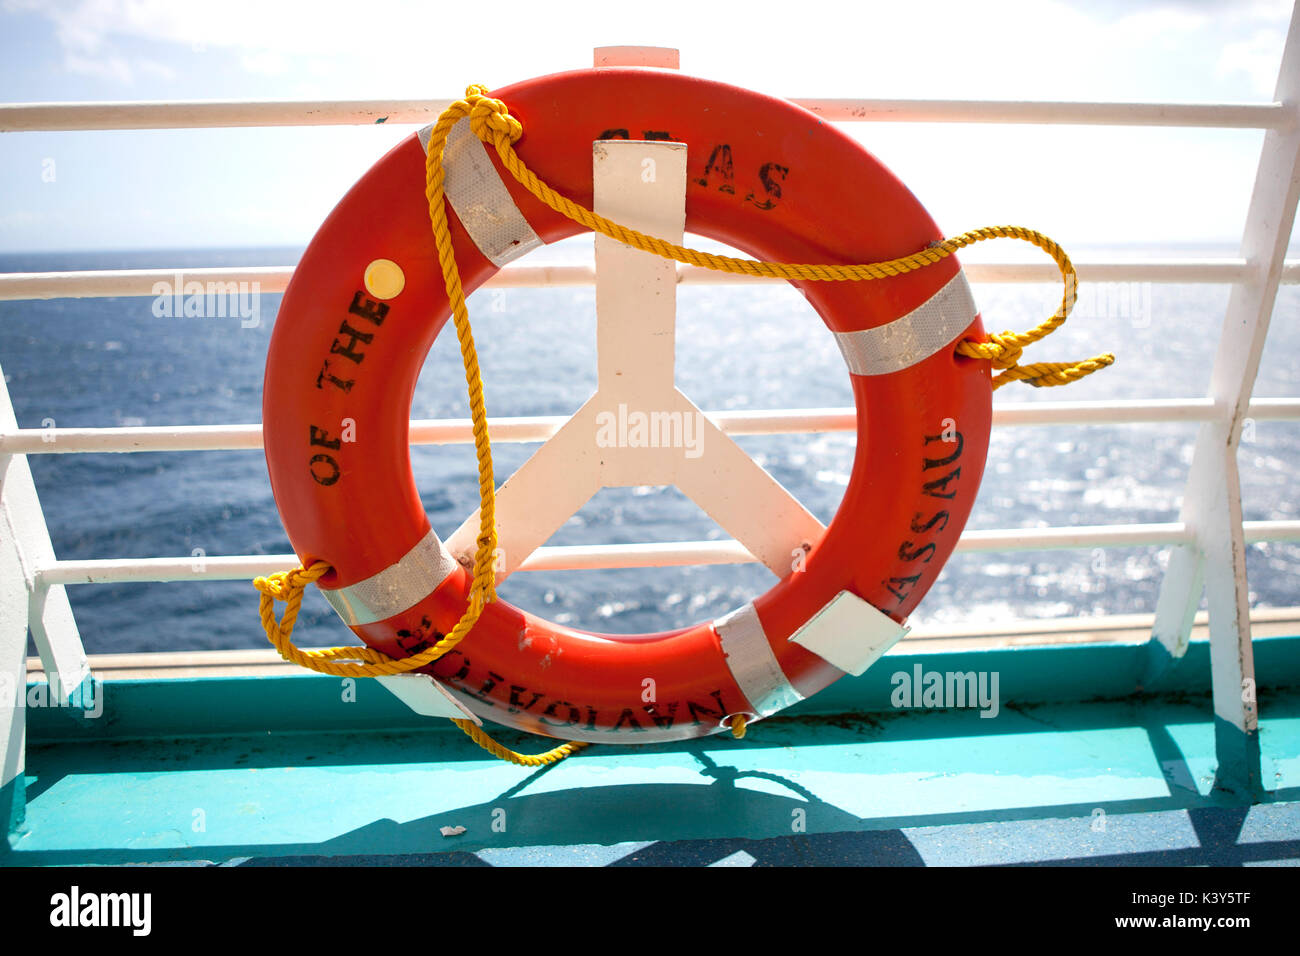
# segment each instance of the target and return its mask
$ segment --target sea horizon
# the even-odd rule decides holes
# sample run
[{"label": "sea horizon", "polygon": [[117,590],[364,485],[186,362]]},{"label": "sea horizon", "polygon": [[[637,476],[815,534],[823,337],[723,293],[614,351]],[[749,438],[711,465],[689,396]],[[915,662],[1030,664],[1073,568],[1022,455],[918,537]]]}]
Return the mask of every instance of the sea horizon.
[{"label": "sea horizon", "polygon": [[[281,296],[262,293],[258,327],[244,329],[237,319],[156,315],[149,297],[0,302],[7,335],[0,358],[21,428],[260,422],[266,346]],[[260,451],[30,456],[57,557],[61,559],[287,553],[290,549],[274,505]],[[1176,521],[1196,423],[996,428],[969,530]],[[678,382],[702,408],[725,410],[849,406],[848,378],[833,340],[802,297],[789,288],[685,285],[679,287]],[[1224,285],[1112,283],[1090,293],[1084,276],[1079,309],[1061,331],[1027,353],[1028,360],[1058,360],[1113,350],[1117,365],[1065,390],[1010,387],[997,393],[994,404],[1153,398],[1196,398],[1205,395],[1229,289]],[[954,555],[911,623],[940,626],[1152,612],[1167,549],[1133,548]],[[470,300],[491,416],[571,414],[595,387],[594,291],[589,288],[483,290]],[[723,615],[766,589],[775,579],[759,565],[519,574],[504,583],[503,598],[571,627],[618,633],[662,631]],[[74,586],[68,590],[89,652],[265,647],[252,587],[243,582]],[[551,545],[717,539],[726,535],[675,488],[641,487],[603,490],[556,534]],[[744,437],[739,443],[820,518],[831,521],[852,468],[853,434]],[[0,254],[0,272],[293,265],[296,246]],[[1246,520],[1297,519],[1292,477],[1300,465],[1300,427],[1293,421],[1252,424],[1240,454]],[[478,504],[472,448],[423,446],[411,450],[416,483],[436,531],[445,539]],[[1300,396],[1300,372],[1288,358],[1300,347],[1300,289],[1283,287],[1255,393],[1262,397]],[[427,359],[411,411],[418,419],[467,416],[459,356],[445,333]],[[1299,605],[1300,545],[1272,543],[1248,547],[1251,600],[1254,606]],[[975,286],[986,329],[1026,328],[1051,313],[1060,296],[1046,283]],[[1130,243],[1070,248],[1082,262],[1091,250],[1145,257],[1234,254],[1222,244]],[[336,643],[352,636],[314,592],[306,600],[297,636],[305,645]],[[498,481],[514,472],[536,445],[495,445]],[[584,254],[580,238],[551,253],[567,262]],[[1031,261],[1037,250],[1007,242],[1012,261]]]}]

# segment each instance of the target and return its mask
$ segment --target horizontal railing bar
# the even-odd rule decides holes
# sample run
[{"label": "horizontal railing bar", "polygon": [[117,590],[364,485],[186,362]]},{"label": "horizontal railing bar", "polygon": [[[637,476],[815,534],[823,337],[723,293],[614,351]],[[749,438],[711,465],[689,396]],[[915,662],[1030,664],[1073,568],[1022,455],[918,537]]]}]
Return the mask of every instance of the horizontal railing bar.
[{"label": "horizontal railing bar", "polygon": [[[85,584],[168,582],[187,580],[247,580],[297,566],[298,560],[293,554],[257,556],[204,556],[138,559],[62,560],[38,569],[36,577],[41,586]],[[519,566],[522,571],[640,568],[750,563],[756,560],[738,541],[732,540],[636,544],[540,547]],[[955,549],[960,553],[1010,552],[1132,546],[1163,546],[1193,543],[1194,536],[1184,523],[1172,523],[966,531]],[[1246,542],[1300,541],[1300,521],[1248,521],[1243,523]]]},{"label": "horizontal railing bar", "polygon": [[263,448],[262,427],[259,423],[234,425],[143,426],[135,427],[19,429],[11,432],[0,432],[0,453],[27,454],[123,453],[144,452],[235,450],[254,450]]},{"label": "horizontal railing bar", "polygon": [[967,531],[960,538],[956,548],[956,553],[979,553],[1089,548],[1107,546],[1149,545],[1162,546],[1188,543],[1195,538],[1182,522],[1159,524],[1135,524],[1131,525],[1034,528],[999,530]]},{"label": "horizontal railing bar", "polygon": [[[213,293],[220,294],[217,286],[242,285],[244,290],[270,294],[284,293],[294,272],[294,266],[267,267],[239,267],[131,270],[106,270],[0,274],[0,300],[27,300],[61,298],[135,297],[186,294],[184,288],[198,282],[206,295],[211,284]],[[485,284],[486,288],[594,286],[595,274],[593,265],[574,266],[511,266],[502,270]],[[711,276],[710,270],[692,269],[697,273]],[[683,277],[682,281],[693,282],[703,277]]]},{"label": "horizontal railing bar", "polygon": [[[244,290],[272,294],[284,293],[293,274],[293,266],[174,269],[102,270],[0,274],[0,300],[35,300],[61,298],[139,297],[159,295],[161,283],[166,294],[173,295],[190,283],[199,282],[207,294],[210,285],[239,286]],[[1244,280],[1251,274],[1248,262],[1239,258],[1205,258],[1201,259],[1144,259],[1075,263],[1082,283],[1139,282],[1190,284],[1228,284]],[[483,286],[494,289],[590,286],[595,284],[595,267],[590,265],[506,266]],[[1051,283],[1059,281],[1059,273],[1054,263],[1047,262],[967,263],[964,267],[970,281],[978,283]],[[784,280],[726,273],[690,266],[678,265],[679,283],[713,285],[780,283]],[[1300,283],[1300,259],[1285,262],[1282,282]]]},{"label": "horizontal railing bar", "polygon": [[37,570],[37,586],[52,586],[63,584],[155,583],[188,580],[248,580],[298,566],[298,559],[292,554],[256,555],[127,559],[106,559],[58,561]]},{"label": "horizontal railing bar", "polygon": [[[917,623],[889,653],[925,651],[936,645],[977,644],[987,640],[1000,646],[1047,643],[1052,645],[1072,636],[1094,637],[1113,633],[1121,641],[1127,632],[1148,638],[1155,619],[1155,614],[1128,614],[1084,615],[1054,619],[1027,618],[975,624]],[[190,651],[145,651],[87,655],[89,667],[99,681],[130,680],[191,679],[198,677],[251,676],[286,672],[295,667],[271,647]],[[1293,634],[1300,619],[1300,607],[1254,607],[1249,612],[1254,631]],[[39,656],[26,659],[28,682],[46,680]],[[1208,613],[1202,610],[1195,615],[1194,626],[1203,630],[1208,623]]]},{"label": "horizontal railing bar", "polygon": [[[280,293],[285,290],[294,270],[294,266],[268,266],[264,267],[225,267],[215,268],[99,270],[0,274],[0,300],[41,300],[57,298],[150,297],[160,294],[156,287],[165,283],[168,294],[183,293],[184,283],[200,282],[206,291],[209,283],[223,285],[236,284],[267,293]],[[178,276],[181,289],[177,290]]]},{"label": "horizontal railing bar", "polygon": [[[114,453],[260,449],[263,444],[262,427],[256,424],[22,429],[0,433],[0,453],[30,454]],[[1216,407],[1210,398],[1088,402],[1051,402],[1002,405],[994,408],[993,425],[1001,427],[1065,424],[1129,424],[1149,422],[1201,422],[1215,419]],[[787,410],[704,412],[724,433],[735,436],[841,432],[856,430],[856,415],[852,407]],[[553,436],[568,418],[564,415],[488,419],[490,432],[494,442],[518,443],[543,442]],[[411,420],[409,435],[411,445],[469,444],[474,439],[470,419]],[[1300,420],[1300,399],[1252,399],[1247,416],[1255,420]]]},{"label": "horizontal railing bar", "polygon": [[[396,100],[308,101],[222,101],[21,103],[0,105],[0,132],[227,128],[236,127],[429,124],[435,121],[451,100]],[[816,98],[794,98],[794,102],[828,120],[840,122],[887,122],[1043,124],[1274,129],[1287,123],[1287,111],[1281,103],[1157,103]]]},{"label": "horizontal railing bar", "polygon": [[[1194,422],[1211,420],[1216,417],[1214,400],[1207,398],[1163,400],[1122,400],[1098,402],[1053,402],[994,406],[994,424],[998,426],[1025,426],[1059,424],[1119,424],[1181,421]],[[1295,401],[1295,414],[1300,418],[1300,398]]]},{"label": "horizontal railing bar", "polygon": [[679,542],[661,543],[541,547],[521,563],[520,571],[581,570],[617,568],[647,568],[689,565],[710,565],[752,563],[757,560],[739,541],[729,539],[718,541]]},{"label": "horizontal railing bar", "polygon": [[[1073,260],[1082,287],[1100,283],[1145,282],[1165,284],[1231,284],[1249,279],[1252,273],[1250,263],[1246,259],[1231,257],[1205,257],[1201,258],[1141,258],[1099,261]],[[1015,262],[963,262],[963,268],[969,280],[978,284],[1055,284],[1061,281],[1059,269],[1053,262],[1044,260]],[[721,272],[688,266],[678,266],[679,283],[715,285],[777,283],[785,280]],[[1281,282],[1300,283],[1300,259],[1285,262]],[[575,276],[572,284],[580,284]]]},{"label": "horizontal railing bar", "polygon": [[[934,622],[914,627],[905,637],[908,642],[961,640],[985,637],[1012,638],[1026,636],[1095,633],[1105,631],[1148,631],[1148,636],[1155,619],[1154,613],[1108,614],[1099,616],[1085,615],[1053,619],[1032,618],[983,623],[957,624]],[[1257,625],[1296,625],[1300,620],[1300,607],[1255,607],[1250,610],[1251,623]],[[1194,617],[1194,626],[1204,628],[1208,623],[1208,611],[1198,611]],[[174,653],[179,655],[186,652],[137,652],[144,654]],[[279,658],[273,649],[268,648],[265,653]],[[189,652],[210,655],[224,652]],[[241,652],[225,652],[233,655]]]},{"label": "horizontal railing bar", "polygon": [[805,98],[792,101],[828,120],[846,122],[895,122],[1066,125],[1237,128],[1269,129],[1282,127],[1289,121],[1286,110],[1282,103],[1236,104],[1226,103],[1134,103],[1112,102],[924,100],[901,99]]},{"label": "horizontal railing bar", "polygon": [[147,101],[107,102],[21,103],[0,105],[0,132],[117,130],[360,125],[423,125],[433,123],[453,100],[443,99],[405,99],[401,100],[304,101],[187,101],[169,102]]}]

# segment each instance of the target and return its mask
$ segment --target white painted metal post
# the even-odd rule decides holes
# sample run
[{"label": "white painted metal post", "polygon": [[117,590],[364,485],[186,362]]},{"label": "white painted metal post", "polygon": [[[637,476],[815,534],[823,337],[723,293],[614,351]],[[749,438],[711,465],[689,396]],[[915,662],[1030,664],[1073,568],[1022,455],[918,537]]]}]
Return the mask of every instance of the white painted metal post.
[{"label": "white painted metal post", "polygon": [[[23,591],[21,622],[0,635],[0,647],[19,646],[25,660],[27,634],[29,628],[46,673],[51,675],[51,699],[59,703],[66,703],[90,675],[84,650],[64,586],[42,582],[39,570],[55,563],[55,556],[26,455],[0,453],[0,548],[6,552],[6,559],[15,561]],[[0,432],[17,428],[16,417],[0,370]]]},{"label": "white painted metal post", "polygon": [[1209,609],[1213,693],[1218,765],[1216,787],[1254,795],[1261,791],[1258,721],[1237,451],[1274,306],[1300,193],[1300,19],[1293,13],[1275,94],[1291,121],[1266,133],[1241,247],[1250,275],[1233,287],[1211,378],[1210,394],[1221,414],[1200,428],[1182,511],[1182,519],[1195,534],[1195,545],[1175,549],[1162,585],[1152,639],[1175,659],[1185,653],[1192,618],[1204,587]]},{"label": "white painted metal post", "polygon": [[[7,829],[22,818],[25,733],[26,655],[29,626],[50,682],[49,700],[54,703],[66,702],[90,674],[64,586],[40,583],[37,573],[39,567],[54,562],[54,554],[26,456],[0,453],[0,822]],[[16,416],[0,369],[0,431],[16,430]]]},{"label": "white painted metal post", "polygon": [[[7,502],[0,496],[0,835],[6,834],[22,819],[24,807],[23,778],[25,763],[25,711],[23,705],[25,698],[27,627],[27,592],[13,528],[7,517]],[[0,376],[0,390],[5,387]]]},{"label": "white painted metal post", "polygon": [[[647,391],[672,392],[676,273],[672,263],[597,236],[598,391],[499,489],[495,506],[501,554],[497,574],[498,583],[511,574],[599,489],[608,485],[671,483],[671,478],[652,471],[662,457],[649,455],[658,449],[633,449],[644,454],[629,456],[629,449],[602,442],[603,416],[622,403],[625,407]],[[685,218],[686,148],[683,144],[612,141],[592,144],[596,211],[656,235],[681,237]],[[479,520],[477,510],[447,541],[450,552],[462,560],[474,549]],[[608,194],[612,187],[626,198],[619,209],[609,209]]]}]

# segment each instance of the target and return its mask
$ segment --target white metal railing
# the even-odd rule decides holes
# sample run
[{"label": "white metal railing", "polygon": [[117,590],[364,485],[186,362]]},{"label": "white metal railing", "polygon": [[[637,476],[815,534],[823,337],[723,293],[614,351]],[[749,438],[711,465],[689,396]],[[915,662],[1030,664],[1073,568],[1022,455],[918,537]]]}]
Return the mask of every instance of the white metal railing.
[{"label": "white metal railing", "polygon": [[[1253,675],[1242,546],[1247,541],[1300,540],[1298,521],[1242,522],[1235,456],[1243,419],[1300,419],[1300,399],[1251,400],[1250,394],[1279,282],[1300,282],[1300,263],[1284,260],[1300,183],[1300,29],[1293,17],[1274,102],[1255,104],[1170,104],[812,99],[794,100],[832,122],[1015,123],[1262,129],[1267,131],[1240,258],[1082,262],[1078,270],[1086,280],[1233,284],[1227,329],[1245,328],[1244,337],[1221,340],[1210,397],[1167,401],[1055,403],[999,407],[994,422],[1001,426],[1063,423],[1200,422],[1201,430],[1181,521],[1159,524],[966,532],[957,547],[964,552],[1144,544],[1174,547],[1153,633],[1177,658],[1185,649],[1203,578],[1208,581],[1216,715],[1248,735],[1256,730],[1254,705],[1240,689]],[[259,448],[262,430],[256,425],[83,429],[19,429],[0,380],[0,460],[6,504],[0,525],[0,577],[9,589],[0,599],[5,608],[16,600],[15,579],[25,582],[24,613],[46,668],[68,692],[86,675],[85,659],[62,587],[76,583],[248,578],[293,563],[293,555],[56,561],[24,457],[29,454]],[[0,105],[0,132],[430,123],[449,101],[357,101],[25,104]],[[0,275],[0,299],[153,295],[153,286],[183,272],[188,280],[257,283],[263,292],[283,292],[292,274],[292,267],[119,270]],[[737,541],[538,548],[524,570],[753,561],[753,556]],[[709,413],[719,428],[732,435],[851,430],[854,426],[852,409]],[[489,284],[496,287],[592,285],[595,270],[587,266],[507,267]],[[978,282],[1047,282],[1058,278],[1052,263],[969,264],[966,272]],[[564,420],[539,416],[494,421],[493,436],[501,441],[545,441]],[[416,444],[466,441],[468,421],[413,421],[411,437]],[[678,282],[764,281],[678,268]],[[0,784],[14,776],[13,751],[0,740]],[[0,643],[27,640],[4,632]]]},{"label": "white metal railing", "polygon": [[[260,267],[190,268],[136,270],[104,270],[0,274],[0,300],[153,296],[157,283],[173,284],[179,274],[188,282],[255,285],[261,293],[276,294],[286,290],[293,271],[293,266]],[[1252,278],[1251,265],[1244,259],[1210,258],[1202,259],[1075,262],[1081,281],[1092,283],[1151,282],[1187,284],[1232,284]],[[558,265],[550,266],[507,266],[483,284],[485,289],[588,286],[595,284],[595,267],[583,265]],[[1059,271],[1053,263],[967,263],[962,267],[973,283],[1036,283],[1059,282]],[[722,273],[691,266],[678,266],[678,283],[691,285],[776,284],[785,280]],[[1285,262],[1280,281],[1300,284],[1300,260]]]},{"label": "white metal railing", "polygon": [[[59,561],[36,568],[36,579],[43,586],[86,584],[169,582],[189,580],[246,580],[297,565],[297,556],[291,553],[274,555],[210,556],[196,554],[189,557]],[[520,571],[590,570],[612,568],[650,568],[755,563],[758,559],[736,540],[610,545],[552,546],[538,548],[520,563]],[[986,553],[1107,547],[1188,545],[1195,542],[1194,533],[1182,522],[1168,523],[1036,528],[963,532],[956,547],[956,553]],[[1249,543],[1300,540],[1300,521],[1248,521],[1244,522],[1245,538]]]},{"label": "white metal railing", "polygon": [[[257,424],[17,429],[0,430],[0,454],[49,454],[235,450],[262,449],[262,426]],[[1213,421],[1225,417],[1228,409],[1209,398],[1028,403],[994,406],[993,427],[1034,426],[1061,424],[1086,425]],[[729,436],[850,432],[856,430],[856,411],[848,407],[788,410],[740,411],[707,411],[703,414]],[[545,442],[568,420],[565,416],[499,417],[488,420],[494,442],[510,443]],[[408,431],[411,445],[469,444],[474,440],[470,419],[411,420]],[[1251,420],[1300,420],[1300,399],[1253,399],[1247,410]]]},{"label": "white metal railing", "polygon": [[[223,101],[83,103],[40,103],[0,105],[0,132],[227,128],[344,125],[423,125],[435,122],[452,100],[407,100],[341,101]],[[1293,119],[1283,102],[1256,104],[1079,102],[1067,101],[937,101],[898,99],[794,98],[790,101],[834,122],[875,122],[1076,125],[1282,129]]]},{"label": "white metal railing", "polygon": [[[174,287],[179,274],[187,282],[244,285],[269,294],[285,292],[293,272],[292,266],[103,270],[0,274],[0,300],[152,296],[158,283]],[[1205,258],[1178,260],[1142,259],[1074,263],[1083,283],[1153,282],[1187,284],[1232,284],[1252,278],[1252,266],[1243,258]],[[484,284],[485,289],[588,286],[595,284],[595,267],[587,265],[556,265],[548,266],[506,266]],[[967,276],[975,283],[1057,283],[1061,278],[1056,264],[1048,262],[982,263],[963,263]],[[680,285],[780,284],[785,280],[724,273],[684,265],[677,267]],[[1285,262],[1280,281],[1300,284],[1300,260]]]}]

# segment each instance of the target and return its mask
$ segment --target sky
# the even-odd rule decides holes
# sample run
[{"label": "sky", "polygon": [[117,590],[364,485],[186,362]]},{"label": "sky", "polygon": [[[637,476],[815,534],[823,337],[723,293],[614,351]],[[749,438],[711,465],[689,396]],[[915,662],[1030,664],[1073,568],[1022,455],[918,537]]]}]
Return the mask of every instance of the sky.
[{"label": "sky", "polygon": [[[1292,4],[1273,0],[1099,2],[928,0],[924,3],[679,2],[675,0],[531,3],[276,2],[272,0],[0,0],[0,102],[276,99],[454,98],[471,82],[499,87],[524,78],[590,65],[593,46],[635,44],[677,47],[683,71],[785,97],[1271,102]],[[346,188],[413,127],[371,127],[1,134],[0,139],[0,252],[305,245]],[[949,235],[981,225],[1011,222],[1038,228],[1066,244],[1237,243],[1264,134],[1259,131],[1179,130],[858,123],[846,126],[903,179]]]}]

